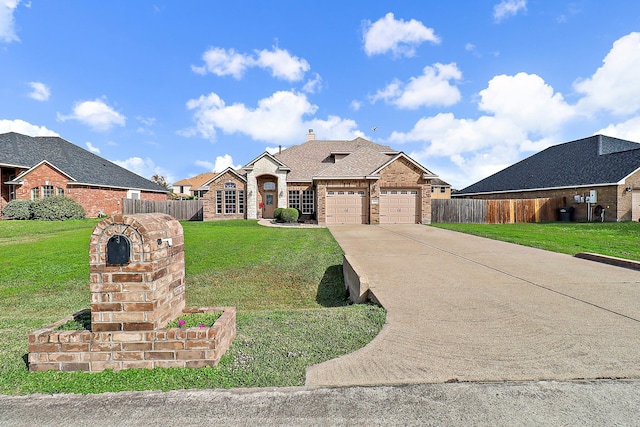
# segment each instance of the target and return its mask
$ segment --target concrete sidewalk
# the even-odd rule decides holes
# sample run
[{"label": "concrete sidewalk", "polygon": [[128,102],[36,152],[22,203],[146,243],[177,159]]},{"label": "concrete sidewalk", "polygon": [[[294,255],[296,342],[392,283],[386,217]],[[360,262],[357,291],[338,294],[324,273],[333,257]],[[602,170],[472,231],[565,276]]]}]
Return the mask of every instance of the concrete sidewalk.
[{"label": "concrete sidewalk", "polygon": [[567,380],[587,378],[640,378],[640,272],[554,253],[419,225],[395,225],[391,226],[330,226],[331,232],[347,254],[354,258],[369,280],[371,290],[387,311],[387,324],[376,339],[360,351],[308,368],[306,382],[310,386],[336,386],[483,381]]}]

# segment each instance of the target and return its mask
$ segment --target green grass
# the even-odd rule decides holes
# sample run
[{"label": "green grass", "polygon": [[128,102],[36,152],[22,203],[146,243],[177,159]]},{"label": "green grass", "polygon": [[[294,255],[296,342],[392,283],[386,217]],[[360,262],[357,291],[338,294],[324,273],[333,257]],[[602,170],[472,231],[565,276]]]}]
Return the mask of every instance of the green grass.
[{"label": "green grass", "polygon": [[634,222],[606,223],[579,223],[555,222],[553,223],[481,224],[431,224],[433,226],[489,238],[548,250],[573,255],[580,252],[589,252],[640,261],[640,223]]},{"label": "green grass", "polygon": [[98,220],[79,220],[62,222],[0,221],[0,394],[49,393],[93,393],[130,390],[163,390],[195,388],[290,386],[303,385],[306,367],[357,350],[375,337],[385,322],[385,311],[378,307],[365,305],[351,306],[346,301],[341,269],[342,257],[341,250],[327,229],[265,228],[252,221],[184,222],[187,292],[187,306],[218,306],[231,305],[237,307],[237,337],[217,367],[198,369],[163,369],[94,373],[28,372],[25,361],[27,352],[27,334],[43,326],[90,306],[88,255],[89,237]]}]

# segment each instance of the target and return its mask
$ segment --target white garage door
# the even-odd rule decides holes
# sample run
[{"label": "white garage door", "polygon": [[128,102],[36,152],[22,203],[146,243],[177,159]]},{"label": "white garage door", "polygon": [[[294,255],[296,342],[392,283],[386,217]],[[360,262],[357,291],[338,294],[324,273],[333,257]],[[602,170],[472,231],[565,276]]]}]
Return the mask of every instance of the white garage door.
[{"label": "white garage door", "polygon": [[327,191],[326,202],[326,224],[362,224],[367,222],[367,201],[365,191],[356,189],[349,190],[337,189],[331,189]]},{"label": "white garage door", "polygon": [[381,189],[379,205],[380,211],[380,223],[409,223],[414,224],[420,222],[418,204],[419,203],[418,190],[412,189]]}]

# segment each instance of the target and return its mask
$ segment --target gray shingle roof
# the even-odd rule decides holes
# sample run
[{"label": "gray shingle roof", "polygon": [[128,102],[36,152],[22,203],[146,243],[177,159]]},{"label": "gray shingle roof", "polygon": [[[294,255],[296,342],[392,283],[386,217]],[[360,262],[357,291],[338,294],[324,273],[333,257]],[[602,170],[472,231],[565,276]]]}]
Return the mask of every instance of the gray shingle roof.
[{"label": "gray shingle roof", "polygon": [[86,150],[59,137],[33,137],[11,132],[0,135],[0,165],[9,166],[16,166],[29,169],[45,160],[80,184],[86,184],[92,186],[112,187],[159,192],[169,192],[155,183]]},{"label": "gray shingle roof", "polygon": [[552,146],[484,179],[461,190],[458,194],[470,194],[581,186],[616,183],[622,180],[640,167],[640,144],[633,142],[602,135],[596,135],[590,137]]},{"label": "gray shingle roof", "polygon": [[[360,177],[366,175],[363,171],[371,172],[375,170],[391,157],[382,153],[398,153],[389,146],[383,146],[361,138],[357,138],[349,141],[343,140],[329,141],[313,140],[285,149],[280,153],[273,156],[291,168],[287,178],[288,182],[305,181],[312,181],[313,177],[329,176]],[[344,153],[353,153],[335,163],[331,155],[335,152]],[[359,152],[363,157],[359,159],[354,153]],[[348,169],[349,164],[353,166],[353,170]],[[361,152],[360,149],[368,149]]]}]

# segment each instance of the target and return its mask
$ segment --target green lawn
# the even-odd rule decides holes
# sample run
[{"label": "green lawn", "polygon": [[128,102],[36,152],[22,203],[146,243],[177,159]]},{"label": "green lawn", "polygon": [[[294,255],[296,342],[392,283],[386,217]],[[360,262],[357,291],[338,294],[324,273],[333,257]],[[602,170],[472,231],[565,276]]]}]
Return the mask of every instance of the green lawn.
[{"label": "green lawn", "polygon": [[572,255],[581,252],[589,252],[635,260],[640,260],[640,223],[636,222],[604,223],[588,223],[554,222],[550,223],[485,224],[444,224],[434,223],[433,226],[480,236]]},{"label": "green lawn", "polygon": [[237,307],[237,337],[218,367],[198,369],[163,369],[94,373],[28,372],[25,361],[27,352],[27,334],[90,305],[88,253],[89,237],[98,220],[88,220],[59,222],[0,221],[0,393],[9,394],[73,392],[82,393],[134,390],[164,390],[192,388],[291,386],[304,384],[306,367],[356,350],[375,337],[386,320],[383,308],[367,305],[352,306],[347,304],[341,272],[342,251],[327,229],[265,228],[252,221],[184,222],[187,292],[187,306],[214,306],[231,305]]}]

